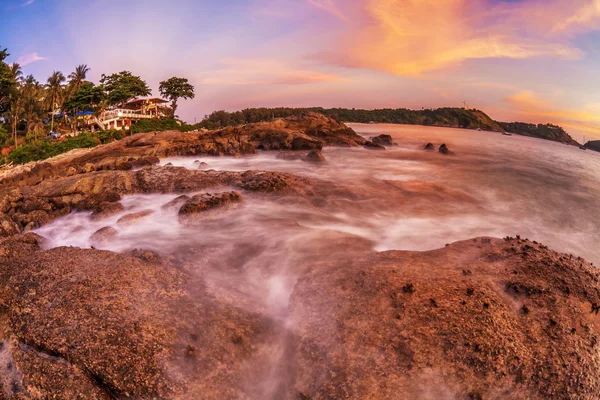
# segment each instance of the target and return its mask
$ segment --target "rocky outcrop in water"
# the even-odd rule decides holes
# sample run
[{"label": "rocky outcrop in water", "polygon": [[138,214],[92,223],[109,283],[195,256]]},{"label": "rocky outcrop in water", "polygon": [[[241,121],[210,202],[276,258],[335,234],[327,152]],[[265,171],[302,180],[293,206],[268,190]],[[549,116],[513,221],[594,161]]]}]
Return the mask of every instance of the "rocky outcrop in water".
[{"label": "rocky outcrop in water", "polygon": [[301,117],[293,117],[266,122],[225,128],[220,130],[207,132],[189,132],[169,131],[138,134],[110,144],[104,145],[88,150],[79,150],[46,161],[23,166],[4,172],[0,180],[0,185],[31,186],[53,177],[63,177],[99,171],[116,170],[123,171],[159,164],[159,157],[203,155],[219,156],[226,155],[235,156],[255,153],[257,149],[270,150],[321,150],[323,146],[357,146],[365,144],[365,139],[343,124],[322,115],[311,113]]},{"label": "rocky outcrop in water", "polygon": [[391,136],[386,134],[381,134],[381,135],[371,138],[371,141],[375,144],[381,145],[384,146],[393,146],[393,141]]},{"label": "rocky outcrop in water", "polygon": [[264,369],[261,347],[281,337],[286,345],[279,374],[270,378],[277,382],[276,399],[367,398],[383,399],[450,396],[454,398],[569,399],[592,399],[600,389],[598,350],[598,305],[600,301],[600,274],[591,265],[573,256],[555,253],[540,244],[519,239],[474,239],[425,253],[400,251],[354,254],[346,260],[323,261],[297,271],[300,277],[292,293],[288,309],[290,316],[285,328],[274,329],[274,322],[218,300],[202,286],[190,285],[192,277],[139,249],[130,255],[88,249],[64,248],[42,251],[40,237],[30,234],[0,240],[0,331],[2,338],[0,369],[4,372],[0,390],[5,396],[17,398],[54,397],[67,398],[142,398],[187,396],[211,399],[256,397],[254,385],[247,384],[254,371]]},{"label": "rocky outcrop in water", "polygon": [[385,146],[375,143],[371,141],[367,141],[366,143],[365,141],[364,147],[369,150],[386,150]]},{"label": "rocky outcrop in water", "polygon": [[179,210],[179,218],[181,222],[189,223],[202,218],[210,212],[219,209],[228,209],[236,206],[244,200],[238,192],[227,192],[225,193],[212,194],[207,193],[196,195],[187,200]]},{"label": "rocky outcrop in water", "polygon": [[[29,226],[38,227],[76,210],[86,210],[93,211],[92,218],[98,220],[112,216],[122,211],[123,207],[119,202],[121,195],[140,193],[182,193],[198,191],[209,188],[223,186],[232,186],[238,189],[252,192],[275,193],[301,193],[309,190],[309,181],[290,174],[258,171],[236,172],[220,171],[192,171],[182,167],[166,167],[154,166],[135,171],[101,171],[44,181],[38,185],[11,189],[6,193],[0,194],[0,202],[6,215],[22,230]],[[4,216],[2,221],[6,221],[6,228],[2,224],[3,230],[15,229]]]}]

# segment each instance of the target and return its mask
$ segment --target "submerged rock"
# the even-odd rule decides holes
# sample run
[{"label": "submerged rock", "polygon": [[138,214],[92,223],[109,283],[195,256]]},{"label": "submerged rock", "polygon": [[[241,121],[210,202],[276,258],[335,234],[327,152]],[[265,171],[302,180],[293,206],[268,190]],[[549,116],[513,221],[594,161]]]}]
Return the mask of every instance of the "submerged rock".
[{"label": "submerged rock", "polygon": [[208,193],[196,195],[191,198],[180,208],[179,213],[180,221],[187,222],[203,216],[203,214],[209,211],[219,209],[225,209],[235,207],[243,200],[242,196],[236,192],[225,192],[227,193],[212,194]]},{"label": "submerged rock", "polygon": [[118,235],[118,231],[112,227],[108,226],[100,229],[90,236],[90,241],[95,244],[104,244],[114,239]]},{"label": "submerged rock", "polygon": [[185,195],[181,195],[170,201],[161,206],[162,209],[169,210],[175,209],[179,210],[190,198],[189,196]]},{"label": "submerged rock", "polygon": [[381,135],[371,138],[371,141],[375,144],[377,144],[385,146],[393,146],[393,140],[391,136],[392,135],[382,134]]},{"label": "submerged rock", "polygon": [[435,150],[435,146],[431,143],[427,143],[424,148],[424,150],[433,151]]},{"label": "submerged rock", "polygon": [[313,162],[317,163],[324,162],[327,161],[321,152],[317,150],[312,150],[314,151],[309,152],[303,160],[309,162]]},{"label": "submerged rock", "polygon": [[305,158],[307,153],[305,152],[284,151],[283,152],[279,152],[276,156],[277,159],[280,159],[288,161],[292,161],[301,160]]},{"label": "submerged rock", "polygon": [[155,213],[151,210],[144,210],[136,213],[127,214],[117,220],[117,224],[122,225],[129,225],[134,224],[141,219],[142,219]]},{"label": "submerged rock", "polygon": [[450,151],[446,144],[442,144],[439,149],[439,151],[441,154],[448,155],[454,155],[454,153]]},{"label": "submerged rock", "polygon": [[364,145],[365,148],[371,150],[386,150],[386,149],[383,145],[379,144],[369,141],[367,141]]},{"label": "submerged rock", "polygon": [[104,202],[99,204],[95,207],[94,212],[90,215],[91,220],[99,220],[103,219],[108,218],[121,212],[124,210],[124,206],[119,202],[113,202],[115,203],[108,202]]}]

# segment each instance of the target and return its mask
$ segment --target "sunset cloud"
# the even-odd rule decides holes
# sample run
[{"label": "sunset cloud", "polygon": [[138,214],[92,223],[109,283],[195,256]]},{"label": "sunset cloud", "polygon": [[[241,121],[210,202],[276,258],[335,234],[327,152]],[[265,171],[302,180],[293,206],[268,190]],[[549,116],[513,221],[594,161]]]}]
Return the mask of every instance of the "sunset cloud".
[{"label": "sunset cloud", "polygon": [[26,66],[27,65],[38,61],[47,60],[48,58],[43,57],[39,56],[37,52],[33,52],[35,53],[26,54],[22,56],[19,57],[16,61],[16,63],[22,66]]},{"label": "sunset cloud", "polygon": [[[593,4],[576,0],[569,3],[549,1],[542,6],[540,1],[532,0],[515,3],[495,3],[487,0],[357,0],[353,9],[350,4],[345,4],[354,17],[351,26],[344,28],[341,37],[332,50],[318,54],[322,61],[343,66],[379,70],[402,76],[420,76],[427,72],[458,66],[468,60],[493,58],[526,59],[546,56],[561,59],[574,60],[582,57],[582,52],[559,33],[575,26],[584,27],[596,18],[600,11],[600,0],[594,0]],[[341,7],[341,0],[337,4],[332,1],[320,2],[320,6],[330,12]],[[307,0],[313,5],[318,0]],[[571,15],[565,21],[564,15]]]},{"label": "sunset cloud", "polygon": [[584,132],[596,137],[600,137],[600,104],[586,104],[580,109],[573,109],[556,105],[530,91],[521,91],[506,98],[506,100],[514,109],[519,117],[524,117],[532,121],[546,121],[561,125],[564,127],[574,129],[580,132]]}]

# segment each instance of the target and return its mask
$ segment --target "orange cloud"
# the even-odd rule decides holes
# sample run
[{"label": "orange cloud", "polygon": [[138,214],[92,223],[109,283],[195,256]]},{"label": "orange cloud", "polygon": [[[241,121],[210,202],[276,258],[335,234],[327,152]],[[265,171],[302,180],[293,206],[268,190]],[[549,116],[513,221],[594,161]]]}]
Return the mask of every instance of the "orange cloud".
[{"label": "orange cloud", "polygon": [[[495,5],[489,0],[357,0],[353,9],[351,4],[344,4],[352,23],[346,27],[336,46],[339,50],[330,51],[320,55],[325,61],[344,66],[379,70],[402,76],[419,76],[427,72],[455,66],[472,59],[497,58],[524,59],[545,56],[563,59],[580,59],[583,53],[569,43],[567,32],[573,29],[593,29],[591,23],[600,12],[600,0],[595,0],[591,6],[588,0],[573,0],[568,3],[555,0],[533,0]],[[339,8],[333,0],[307,0],[314,5],[318,2],[319,6],[331,13]]]},{"label": "orange cloud", "polygon": [[561,125],[578,133],[583,133],[600,138],[600,104],[588,104],[579,109],[560,108],[553,104],[547,100],[539,98],[535,93],[528,91],[523,91],[514,94],[506,98],[519,116],[530,120],[534,120],[538,122],[545,121]]}]

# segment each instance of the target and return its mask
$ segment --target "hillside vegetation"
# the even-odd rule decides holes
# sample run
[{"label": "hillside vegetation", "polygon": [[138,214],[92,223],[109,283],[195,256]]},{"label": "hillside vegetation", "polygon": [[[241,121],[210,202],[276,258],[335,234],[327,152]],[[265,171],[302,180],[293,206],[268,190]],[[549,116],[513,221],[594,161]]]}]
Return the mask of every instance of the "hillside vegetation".
[{"label": "hillside vegetation", "polygon": [[551,124],[539,125],[517,122],[507,123],[495,121],[482,111],[474,109],[454,108],[445,108],[418,110],[401,109],[380,109],[370,110],[337,108],[327,109],[315,107],[311,108],[252,108],[234,112],[216,111],[209,115],[197,126],[201,128],[212,129],[235,125],[266,121],[276,118],[283,118],[291,116],[301,116],[311,112],[320,113],[342,122],[351,123],[386,123],[446,127],[470,129],[481,129],[487,131],[502,132],[506,131],[517,134],[576,145],[578,144],[563,128]]}]

